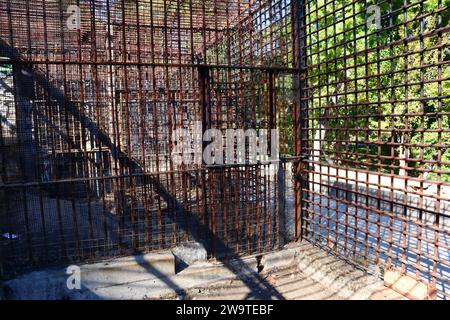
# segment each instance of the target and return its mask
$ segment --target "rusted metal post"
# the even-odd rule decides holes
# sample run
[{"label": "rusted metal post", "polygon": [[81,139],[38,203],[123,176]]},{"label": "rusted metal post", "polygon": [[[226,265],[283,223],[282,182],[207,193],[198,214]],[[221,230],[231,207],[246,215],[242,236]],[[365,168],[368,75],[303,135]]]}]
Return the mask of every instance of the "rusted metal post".
[{"label": "rusted metal post", "polygon": [[304,219],[308,214],[307,207],[308,190],[308,174],[305,168],[308,164],[304,160],[307,155],[308,150],[307,145],[307,125],[308,107],[306,98],[307,96],[307,80],[306,37],[306,28],[305,23],[306,19],[305,12],[305,0],[292,1],[293,48],[295,67],[299,70],[294,76],[294,117],[295,155],[296,159],[293,165],[294,177],[295,211],[295,236],[297,240],[301,240],[307,227],[304,224]]}]

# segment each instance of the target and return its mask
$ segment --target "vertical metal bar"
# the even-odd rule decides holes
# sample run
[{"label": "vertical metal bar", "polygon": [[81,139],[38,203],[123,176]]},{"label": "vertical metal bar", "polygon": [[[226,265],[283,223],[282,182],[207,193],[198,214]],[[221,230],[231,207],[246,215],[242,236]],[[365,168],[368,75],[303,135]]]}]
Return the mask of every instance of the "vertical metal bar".
[{"label": "vertical metal bar", "polygon": [[[307,98],[307,84],[306,80],[307,76],[306,39],[305,29],[306,23],[305,4],[303,0],[292,2],[292,14],[293,20],[292,24],[293,34],[293,53],[296,58],[295,63],[295,67],[299,69],[299,73],[294,74],[294,106],[295,120],[294,124],[295,138],[295,154],[299,159],[306,155],[307,149],[307,132],[305,129],[307,126],[306,119],[308,110],[306,96]],[[306,199],[309,195],[307,190],[308,186],[308,182],[304,171],[306,164],[298,159],[294,164],[294,172],[295,180],[294,184],[295,210],[295,235],[296,239],[302,239],[304,235],[302,226],[305,218],[307,218]]]},{"label": "vertical metal bar", "polygon": [[[199,66],[197,70],[198,75],[200,100],[200,113],[202,125],[202,138],[205,132],[211,127],[211,113],[210,82],[211,84],[210,75],[210,71],[208,67]],[[208,214],[209,212],[213,212],[214,208],[211,208],[211,204],[208,200],[208,195],[213,194],[213,189],[209,189],[206,185],[211,186],[211,179],[215,172],[209,172],[208,175],[205,171],[201,171],[201,179],[203,199],[202,212],[202,222],[205,227],[210,222],[212,223],[213,217]],[[212,244],[210,249],[213,255],[215,251],[214,232],[211,227],[211,235],[202,235],[206,237],[211,236],[212,238]],[[206,146],[206,142],[202,141],[202,153]],[[201,161],[204,161],[203,156]]]},{"label": "vertical metal bar", "polygon": [[[387,263],[386,264],[388,269],[392,266],[393,260],[394,231],[393,228],[395,215],[394,206],[394,192],[390,192],[389,224],[388,249],[387,255],[388,255]],[[395,114],[393,101],[395,100],[394,77],[393,79],[392,73],[395,67],[393,58],[394,54],[393,41],[393,36],[391,32],[389,45],[390,57],[389,61],[390,63],[390,75],[391,83],[390,87],[391,99],[391,113]],[[391,140],[391,158],[392,163],[390,167],[391,180],[390,178],[391,187],[394,183],[394,178],[395,172],[394,168],[395,156],[395,151],[393,146],[396,142],[395,139],[396,133],[394,128]],[[392,28],[393,24],[393,5],[392,0],[389,0],[389,27]]]},{"label": "vertical metal bar", "polygon": [[[431,274],[432,278],[431,283],[434,290],[436,290],[438,279],[438,267],[439,262],[444,265],[439,257],[440,239],[441,230],[445,230],[444,227],[440,228],[441,222],[441,196],[443,189],[441,184],[442,178],[441,172],[442,170],[442,162],[443,156],[441,147],[437,148],[437,157],[436,155],[437,167],[437,198],[435,202],[434,238],[433,241],[434,248],[433,253],[433,266]],[[443,87],[443,72],[442,63],[444,58],[443,49],[443,33],[440,31],[437,32],[437,43],[438,47],[437,60],[438,65],[437,80],[438,89],[437,96],[437,110],[439,114],[443,111],[444,104],[442,98],[444,94]],[[442,146],[443,142],[442,134],[444,129],[443,124],[442,117],[438,117],[438,145]],[[438,26],[440,27],[443,21],[443,16],[441,12],[438,15]],[[442,0],[438,0],[438,9],[442,9]],[[445,281],[439,281],[443,283]]]},{"label": "vertical metal bar", "polygon": [[[27,247],[29,263],[33,264],[33,246],[31,237],[31,233],[29,219],[29,214],[28,201],[26,193],[27,193],[25,186],[22,190],[22,197],[24,209],[24,218],[26,234],[27,242]],[[10,231],[9,237],[13,242],[14,240],[12,235],[12,231]]]}]

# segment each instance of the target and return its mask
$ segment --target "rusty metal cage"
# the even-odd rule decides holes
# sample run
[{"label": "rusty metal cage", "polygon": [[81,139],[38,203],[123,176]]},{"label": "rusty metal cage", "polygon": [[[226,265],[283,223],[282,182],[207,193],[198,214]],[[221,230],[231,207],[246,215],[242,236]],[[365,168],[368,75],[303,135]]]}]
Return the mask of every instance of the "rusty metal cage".
[{"label": "rusty metal cage", "polygon": [[[450,4],[448,0],[364,0],[32,0],[0,0],[0,255],[0,262],[7,277],[32,267],[71,262],[82,262],[166,248],[190,241],[202,242],[211,257],[226,259],[243,254],[255,254],[279,248],[291,240],[311,241],[356,266],[382,276],[385,268],[394,268],[433,284],[440,298],[449,297],[450,111]],[[178,164],[172,156],[179,143],[172,138],[178,129],[193,129],[199,122],[202,135],[209,129],[279,130],[277,159],[239,162],[224,165]]]},{"label": "rusty metal cage", "polygon": [[280,170],[289,172],[289,164],[260,160],[256,163],[244,162],[224,165],[176,164],[172,158],[175,147],[172,134],[179,128],[190,129],[199,121],[203,132],[209,129],[272,129],[285,126],[280,135],[280,153],[293,156],[293,80],[298,74],[295,50],[294,16],[291,1],[205,0],[66,0],[1,0],[0,4],[1,86],[0,106],[1,126],[1,202],[1,261],[7,275],[30,267],[77,261],[86,261],[172,247],[190,240],[204,244],[211,256],[222,258],[271,250],[283,245],[285,238],[281,210],[285,210],[284,194],[292,192]]},{"label": "rusty metal cage", "polygon": [[450,129],[449,125],[450,105],[450,50],[449,1],[330,1],[306,1],[301,20],[305,29],[301,39],[302,72],[305,76],[302,80],[302,152],[305,156],[299,176],[303,189],[302,233],[305,237],[356,265],[382,275],[385,269],[393,268],[432,284],[441,298],[449,298],[450,262],[449,249],[450,161]]}]

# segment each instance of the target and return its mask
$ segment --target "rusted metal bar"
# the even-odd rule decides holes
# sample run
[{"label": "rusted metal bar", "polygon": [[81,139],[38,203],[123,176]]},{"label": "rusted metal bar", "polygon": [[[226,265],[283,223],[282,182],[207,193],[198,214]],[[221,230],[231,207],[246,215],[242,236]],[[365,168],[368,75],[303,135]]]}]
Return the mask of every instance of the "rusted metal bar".
[{"label": "rusted metal bar", "polygon": [[447,236],[448,218],[448,193],[448,165],[444,159],[447,151],[446,141],[449,131],[445,125],[447,118],[444,100],[449,100],[443,84],[448,76],[447,60],[442,53],[447,49],[443,40],[448,34],[447,26],[442,21],[442,14],[449,6],[441,2],[429,6],[425,1],[409,2],[397,2],[388,0],[371,7],[369,1],[357,2],[329,1],[325,3],[305,1],[305,33],[299,37],[307,42],[304,46],[308,64],[299,68],[307,83],[306,94],[301,100],[308,104],[303,131],[309,144],[301,153],[307,166],[300,171],[310,179],[308,195],[300,197],[309,204],[302,217],[305,221],[304,234],[306,239],[332,250],[336,254],[355,265],[374,272],[389,268],[396,268],[434,286],[441,298],[448,298],[448,277],[439,272],[448,262],[448,249],[444,243]]},{"label": "rusted metal bar", "polygon": [[[0,252],[5,270],[25,270],[28,262],[37,266],[72,261],[86,261],[149,250],[168,248],[193,240],[206,244],[210,256],[228,258],[236,254],[252,254],[272,250],[291,239],[311,241],[366,269],[393,267],[435,284],[442,296],[448,276],[441,271],[448,265],[448,208],[450,204],[448,102],[449,70],[447,4],[385,0],[378,3],[380,24],[370,25],[369,1],[211,0],[74,1],[80,10],[80,25],[71,30],[64,1],[52,0],[31,2],[12,0],[0,2],[0,146],[1,150],[0,213],[0,236],[8,235],[0,244]],[[178,143],[171,135],[178,130],[192,130],[200,122],[202,135],[209,129],[219,130],[226,142],[226,129],[253,129],[258,133],[269,130],[268,150],[273,144],[270,129],[279,129],[280,158],[272,161],[259,154],[253,164],[248,148],[250,140],[234,141],[231,149],[241,142],[246,148],[243,161],[231,163],[174,163],[173,153]],[[201,150],[183,150],[183,155],[198,156],[210,144],[201,140]]]}]

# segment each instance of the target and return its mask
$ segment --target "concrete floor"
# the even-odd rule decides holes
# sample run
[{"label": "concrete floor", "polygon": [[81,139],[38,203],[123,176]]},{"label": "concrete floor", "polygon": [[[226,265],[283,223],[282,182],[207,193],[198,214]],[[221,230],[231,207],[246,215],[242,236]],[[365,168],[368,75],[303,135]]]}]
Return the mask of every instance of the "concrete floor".
[{"label": "concrete floor", "polygon": [[268,253],[261,256],[249,256],[227,262],[213,261],[197,261],[180,271],[175,273],[175,256],[170,252],[153,253],[142,256],[127,257],[99,263],[80,266],[81,289],[73,290],[67,287],[68,276],[65,269],[52,269],[36,271],[6,282],[7,299],[32,299],[57,300],[61,299],[88,300],[119,300],[123,299],[144,300],[166,299],[191,300],[214,300],[218,299],[233,300],[260,300],[279,299],[294,300],[403,299],[405,298],[385,287],[382,280],[378,277],[365,274],[317,247],[307,243],[287,245],[283,250]]},{"label": "concrete floor", "polygon": [[[292,266],[287,268],[269,273],[262,277],[269,283],[287,300],[341,300],[344,298],[332,290],[313,280],[298,270],[296,266]],[[188,300],[252,300],[252,295],[254,288],[249,288],[241,279],[234,279],[215,283],[207,287],[203,287],[188,289],[183,299]],[[170,300],[181,299],[175,294],[159,297]]]},{"label": "concrete floor", "polygon": [[[263,270],[259,275],[263,281],[267,282],[269,286],[278,292],[282,299],[291,300],[347,300],[351,299],[362,300],[407,300],[404,296],[384,286],[383,281],[376,277],[365,274],[353,268],[344,262],[309,244],[305,244],[292,248],[296,253],[293,261],[287,263],[290,259],[284,253],[290,252],[291,248],[274,254],[276,256],[268,259],[268,271]],[[173,300],[177,299],[192,300],[256,300],[266,296],[271,296],[272,292],[263,288],[250,285],[239,278],[233,278],[207,284],[202,286],[194,286],[184,291],[183,295],[173,293],[150,298],[154,299],[166,299]]]},{"label": "concrete floor", "polygon": [[[269,273],[263,277],[267,281],[287,300],[346,300],[347,298],[330,288],[314,280],[302,272],[301,273],[295,265],[284,269]],[[157,299],[175,300],[183,299],[186,300],[252,300],[252,288],[249,287],[239,279],[234,279],[215,283],[207,287],[203,287],[193,288],[186,291],[185,296],[181,297],[175,293],[159,297]],[[382,288],[372,293],[370,300],[405,300],[407,299],[396,292],[387,288]],[[156,299],[152,298],[150,300]]]}]

